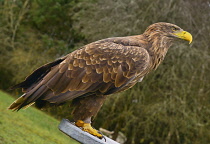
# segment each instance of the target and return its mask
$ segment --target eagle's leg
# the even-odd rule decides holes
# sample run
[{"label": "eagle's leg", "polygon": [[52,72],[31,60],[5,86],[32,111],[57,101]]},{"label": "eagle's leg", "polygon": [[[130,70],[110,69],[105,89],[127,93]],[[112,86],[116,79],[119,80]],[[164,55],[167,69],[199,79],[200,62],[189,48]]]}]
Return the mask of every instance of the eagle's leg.
[{"label": "eagle's leg", "polygon": [[73,116],[75,121],[75,125],[82,128],[85,131],[91,134],[100,138],[103,138],[103,135],[91,126],[91,117],[95,116],[98,112],[103,104],[106,96],[99,96],[94,95],[85,97],[82,98],[74,99],[73,103],[75,107],[74,111],[73,112]]}]

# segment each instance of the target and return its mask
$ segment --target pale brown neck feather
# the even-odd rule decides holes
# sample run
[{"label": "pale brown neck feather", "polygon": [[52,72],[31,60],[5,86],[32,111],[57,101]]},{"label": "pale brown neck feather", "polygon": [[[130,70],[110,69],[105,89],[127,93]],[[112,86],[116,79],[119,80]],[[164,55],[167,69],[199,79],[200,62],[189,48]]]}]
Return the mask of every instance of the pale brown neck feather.
[{"label": "pale brown neck feather", "polygon": [[148,41],[150,45],[148,48],[148,51],[151,56],[152,60],[151,63],[151,67],[152,69],[156,69],[163,60],[164,59],[167,52],[169,48],[172,44],[172,39],[166,36],[159,32],[155,32],[149,35],[146,35],[146,36],[148,39]]}]

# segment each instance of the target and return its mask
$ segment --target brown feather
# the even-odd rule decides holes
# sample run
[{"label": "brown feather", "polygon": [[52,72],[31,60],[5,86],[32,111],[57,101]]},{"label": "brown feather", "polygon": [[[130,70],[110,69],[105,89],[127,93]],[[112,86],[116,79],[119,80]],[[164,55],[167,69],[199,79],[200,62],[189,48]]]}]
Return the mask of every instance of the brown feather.
[{"label": "brown feather", "polygon": [[46,84],[48,87],[54,91],[56,91],[56,89],[55,89],[57,84],[59,80],[62,76],[62,73],[57,72]]},{"label": "brown feather", "polygon": [[90,75],[92,74],[85,74],[83,78],[82,77],[82,82],[85,83],[90,82],[90,78],[91,76]]},{"label": "brown feather", "polygon": [[115,85],[114,84],[110,82],[105,84],[104,82],[103,86],[102,84],[99,90],[101,93],[106,93],[111,87],[111,86]]},{"label": "brown feather", "polygon": [[119,67],[117,73],[115,81],[115,86],[118,87],[122,86],[124,83],[125,85],[125,83],[127,80],[128,79],[123,76],[123,72],[121,67]]},{"label": "brown feather", "polygon": [[111,74],[109,73],[104,73],[103,76],[103,80],[106,84],[107,83],[111,81],[112,81],[111,76]]}]

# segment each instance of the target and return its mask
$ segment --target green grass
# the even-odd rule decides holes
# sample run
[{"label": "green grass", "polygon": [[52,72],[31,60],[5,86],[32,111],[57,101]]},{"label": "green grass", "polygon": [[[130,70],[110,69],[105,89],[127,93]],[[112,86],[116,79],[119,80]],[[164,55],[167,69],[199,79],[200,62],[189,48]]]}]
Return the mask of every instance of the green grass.
[{"label": "green grass", "polygon": [[31,107],[25,110],[21,110],[18,112],[14,112],[7,110],[7,108],[14,100],[12,97],[5,93],[1,91],[0,92],[0,144],[76,144],[77,142],[71,139],[67,136],[58,130],[59,121],[46,114],[41,111]]}]

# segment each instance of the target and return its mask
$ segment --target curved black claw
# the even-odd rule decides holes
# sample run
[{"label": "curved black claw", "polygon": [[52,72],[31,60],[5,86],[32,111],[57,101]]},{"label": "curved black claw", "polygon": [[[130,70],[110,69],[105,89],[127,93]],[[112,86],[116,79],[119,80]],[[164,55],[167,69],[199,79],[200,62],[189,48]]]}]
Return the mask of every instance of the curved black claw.
[{"label": "curved black claw", "polygon": [[103,133],[99,131],[97,132],[103,136],[99,139],[104,139],[106,143],[106,137],[102,134]]},{"label": "curved black claw", "polygon": [[[106,143],[106,138],[105,137],[102,133],[102,131],[101,133],[98,129],[97,132],[102,135],[102,137],[97,137],[100,139],[104,139]],[[96,130],[93,126],[92,127]]]}]

